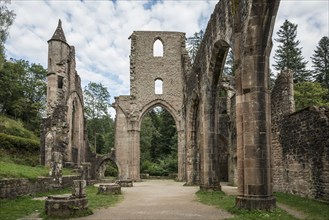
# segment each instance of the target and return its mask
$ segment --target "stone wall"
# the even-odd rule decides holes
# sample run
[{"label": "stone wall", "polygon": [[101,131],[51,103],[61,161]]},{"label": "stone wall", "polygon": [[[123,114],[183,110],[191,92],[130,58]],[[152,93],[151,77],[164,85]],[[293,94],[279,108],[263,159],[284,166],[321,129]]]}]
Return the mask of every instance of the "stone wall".
[{"label": "stone wall", "polygon": [[[57,183],[53,181],[53,178],[49,177],[41,177],[43,178],[39,178],[36,180],[29,180],[24,178],[22,179],[15,178],[1,179],[0,182],[0,199],[7,199],[5,198],[12,199],[21,196],[30,195],[34,195],[41,192],[46,192],[53,189],[58,189],[57,187]],[[79,180],[81,176],[75,176],[71,175],[73,176],[63,176],[62,181],[62,186],[63,188],[72,186],[73,184],[73,180]]]},{"label": "stone wall", "polygon": [[[43,120],[41,128],[41,164],[45,165],[52,168],[56,166],[60,167],[64,165],[77,166],[86,161],[89,154],[89,149],[86,137],[83,96],[81,85],[81,80],[76,70],[75,52],[75,48],[67,43],[60,21],[52,37],[48,42],[48,65],[47,82],[47,101],[46,116]],[[55,155],[60,155],[58,161],[55,161]]]},{"label": "stone wall", "polygon": [[285,192],[314,198],[329,199],[329,109],[324,107],[318,107],[312,106],[294,113],[293,84],[293,77],[291,71],[284,71],[278,77],[272,92],[272,137],[273,159],[273,182],[275,191]]},{"label": "stone wall", "polygon": [[[116,160],[119,170],[119,178],[123,179],[130,178],[134,180],[140,180],[140,129],[143,118],[145,114],[155,107],[159,106],[165,108],[174,118],[178,134],[178,180],[185,180],[184,149],[185,144],[184,121],[182,110],[183,106],[183,78],[187,54],[185,46],[185,34],[180,32],[144,31],[134,31],[130,37],[131,43],[130,68],[130,95],[115,97],[115,103],[113,104],[116,110],[116,117],[115,126],[116,130],[115,139],[115,144]],[[154,56],[154,45],[156,41],[161,41],[163,48],[163,52],[162,56]],[[155,91],[155,80],[162,80],[162,93],[158,95]]]}]

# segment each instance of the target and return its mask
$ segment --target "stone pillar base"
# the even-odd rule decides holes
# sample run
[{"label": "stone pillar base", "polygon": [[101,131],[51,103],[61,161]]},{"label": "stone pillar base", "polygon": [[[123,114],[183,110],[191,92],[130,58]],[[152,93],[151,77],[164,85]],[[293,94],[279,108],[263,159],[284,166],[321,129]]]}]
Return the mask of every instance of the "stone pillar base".
[{"label": "stone pillar base", "polygon": [[276,206],[276,199],[273,197],[259,198],[255,198],[239,196],[236,199],[236,207],[251,210],[257,210],[255,209],[264,210],[270,210],[275,208]]},{"label": "stone pillar base", "polygon": [[207,191],[221,191],[221,185],[217,184],[219,185],[200,185],[200,190]]}]

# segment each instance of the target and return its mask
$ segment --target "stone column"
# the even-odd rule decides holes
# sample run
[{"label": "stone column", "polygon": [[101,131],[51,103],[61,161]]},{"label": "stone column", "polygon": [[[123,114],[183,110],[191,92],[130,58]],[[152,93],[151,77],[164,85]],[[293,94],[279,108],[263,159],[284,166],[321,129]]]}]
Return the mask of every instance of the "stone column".
[{"label": "stone column", "polygon": [[178,133],[178,181],[186,181],[186,176],[185,159],[184,157],[185,153],[185,148],[184,150],[185,144],[185,131],[183,130],[177,131]]},{"label": "stone column", "polygon": [[130,156],[130,162],[129,160],[130,166],[130,173],[129,178],[133,180],[134,181],[140,181],[140,132],[137,130],[129,130],[130,146],[130,151],[131,149]]},{"label": "stone column", "polygon": [[271,147],[271,118],[269,82],[269,57],[272,45],[271,40],[273,25],[279,1],[266,1],[261,3],[251,1],[251,13],[243,25],[248,25],[246,29],[236,35],[235,42],[235,54],[238,58],[237,62],[239,65],[236,75],[237,90],[236,103],[237,146],[238,186],[238,196],[236,200],[237,207],[249,209],[263,209],[267,210],[275,207],[275,199],[272,193]]}]

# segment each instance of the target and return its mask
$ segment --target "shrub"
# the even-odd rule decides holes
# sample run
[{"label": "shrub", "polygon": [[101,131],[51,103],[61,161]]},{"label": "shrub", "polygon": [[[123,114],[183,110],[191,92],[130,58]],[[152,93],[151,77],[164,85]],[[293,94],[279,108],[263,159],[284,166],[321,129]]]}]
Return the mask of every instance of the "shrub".
[{"label": "shrub", "polygon": [[7,150],[11,153],[25,153],[26,151],[31,153],[34,152],[38,152],[39,150],[39,145],[40,145],[39,141],[34,140],[5,134],[4,133],[0,133],[0,148]]},{"label": "shrub", "polygon": [[4,133],[6,134],[20,137],[25,138],[36,140],[38,140],[38,137],[37,137],[30,131],[24,128],[23,124],[22,122],[11,119],[3,115],[0,115],[0,133]]}]

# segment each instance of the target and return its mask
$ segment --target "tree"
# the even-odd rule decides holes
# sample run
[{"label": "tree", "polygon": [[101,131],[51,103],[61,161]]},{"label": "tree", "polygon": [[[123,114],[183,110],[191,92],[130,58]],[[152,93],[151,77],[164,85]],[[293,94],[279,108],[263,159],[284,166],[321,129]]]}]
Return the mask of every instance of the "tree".
[{"label": "tree", "polygon": [[279,43],[278,49],[275,50],[274,58],[277,63],[273,65],[276,71],[280,71],[286,69],[291,69],[294,73],[294,83],[304,82],[310,80],[310,72],[306,70],[307,61],[304,61],[304,57],[302,55],[302,48],[298,47],[301,41],[296,40],[297,34],[297,25],[292,23],[285,19],[285,21],[278,32],[277,31],[278,38],[274,39]]},{"label": "tree", "polygon": [[43,112],[46,101],[46,76],[47,72],[40,64],[31,64],[27,61],[23,60],[16,60],[12,59],[5,62],[2,70],[0,70],[0,87],[2,88],[0,91],[0,111],[5,114],[9,115],[22,120],[27,128],[39,135],[39,129],[41,121],[41,116]]},{"label": "tree", "polygon": [[329,39],[326,35],[320,39],[320,40],[318,45],[314,51],[314,53],[312,57],[311,57],[313,65],[312,65],[314,69],[313,72],[314,77],[316,82],[320,83],[325,88],[329,89]]},{"label": "tree", "polygon": [[109,99],[110,99],[110,95],[106,88],[101,83],[97,83],[91,82],[84,88],[85,111],[87,118],[91,119],[100,118],[101,116],[108,115],[108,110],[110,106]]},{"label": "tree", "polygon": [[6,4],[10,2],[11,1],[5,0],[0,0],[0,69],[2,68],[4,63],[5,57],[4,48],[4,44],[7,38],[9,33],[8,31],[9,27],[13,24],[15,16],[14,12],[12,10],[8,10]]},{"label": "tree", "polygon": [[160,107],[156,107],[147,113],[144,117],[141,126],[140,138],[141,156],[141,172],[146,172],[152,175],[168,175],[166,174],[177,172],[177,168],[178,160],[177,162],[178,137],[174,119],[168,111]]},{"label": "tree", "polygon": [[114,145],[114,122],[109,114],[110,102],[109,104],[110,95],[106,87],[99,83],[90,82],[84,89],[84,97],[85,111],[87,118],[87,124],[88,138],[91,149],[95,149],[96,153],[108,153]]},{"label": "tree", "polygon": [[310,82],[301,82],[303,83],[299,83],[294,86],[294,94],[296,110],[299,110],[307,107],[312,105],[321,106],[325,106],[329,107],[329,103],[325,98],[326,94],[328,93],[328,89],[323,87],[322,87],[320,83]]},{"label": "tree", "polygon": [[199,32],[195,32],[193,36],[194,37],[188,37],[187,40],[187,49],[189,53],[192,63],[194,62],[195,58],[204,35],[204,33],[201,29]]}]

